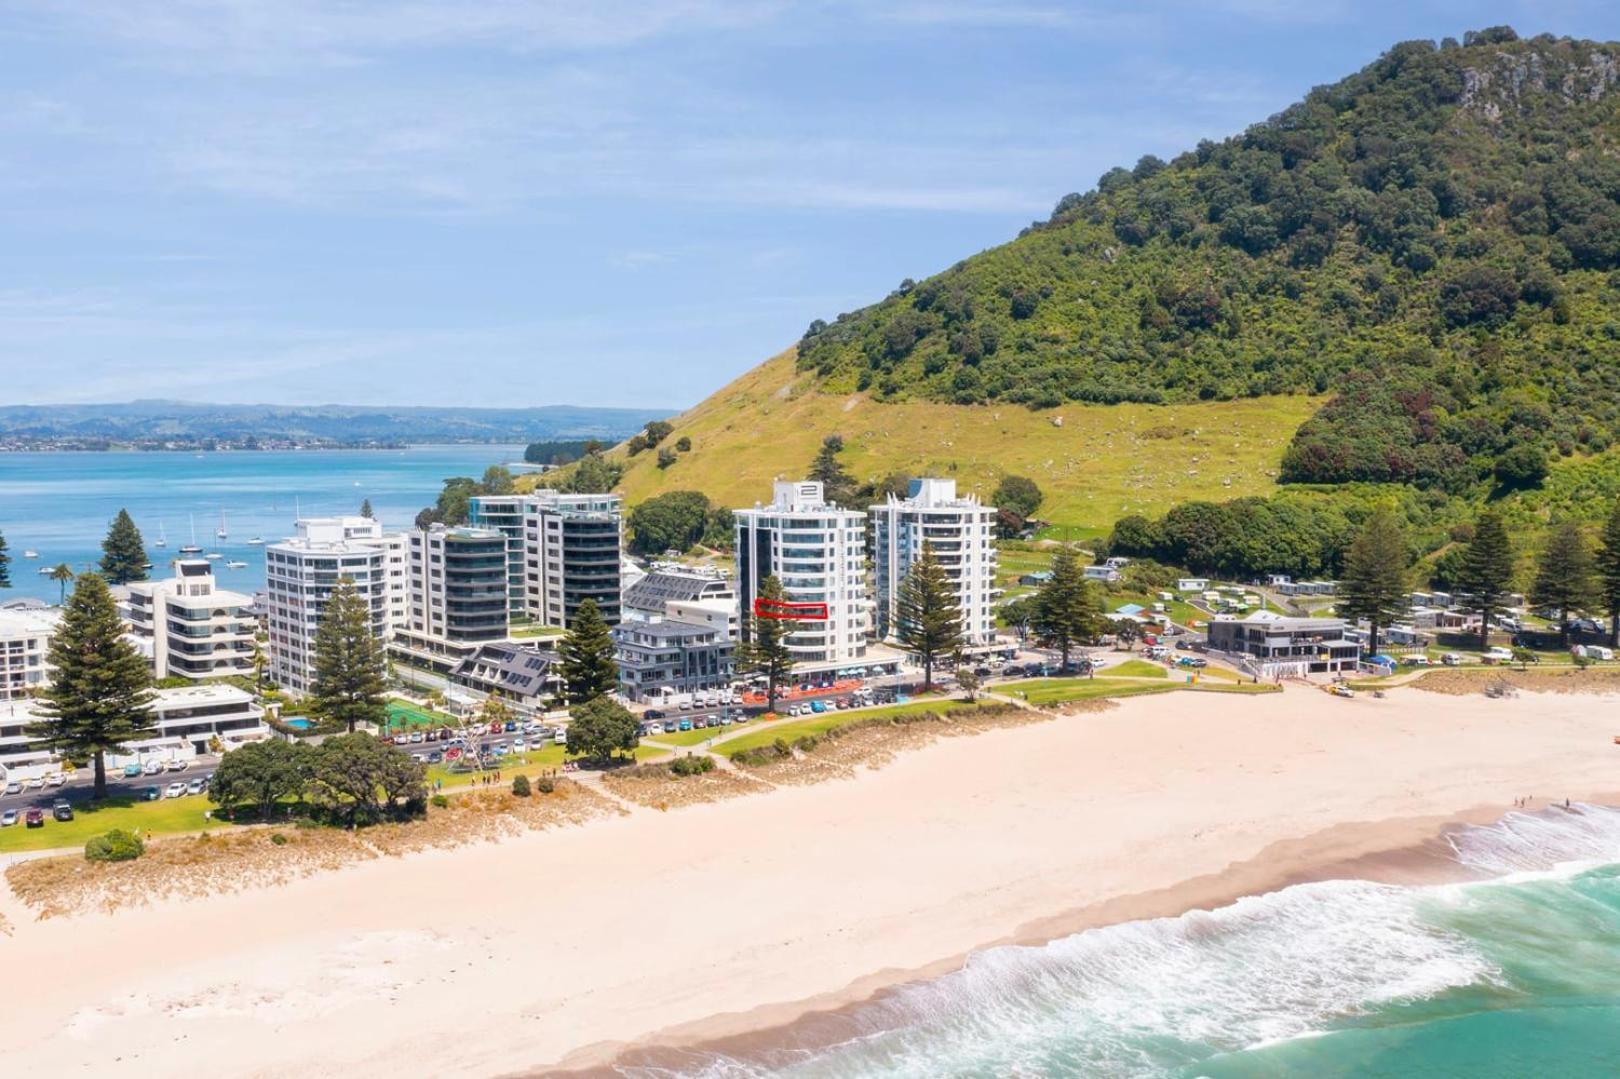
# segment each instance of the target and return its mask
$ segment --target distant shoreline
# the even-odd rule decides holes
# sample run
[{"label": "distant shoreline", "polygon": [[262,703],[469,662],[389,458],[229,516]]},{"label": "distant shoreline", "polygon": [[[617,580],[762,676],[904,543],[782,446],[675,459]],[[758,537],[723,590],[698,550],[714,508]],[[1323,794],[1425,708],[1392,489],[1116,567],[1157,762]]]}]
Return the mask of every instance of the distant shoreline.
[{"label": "distant shoreline", "polygon": [[432,440],[379,443],[277,443],[256,445],[230,444],[192,444],[148,445],[124,443],[101,445],[67,444],[37,445],[0,445],[0,453],[20,454],[93,453],[159,454],[178,453],[206,454],[215,453],[318,452],[328,451],[351,452],[371,451],[378,452],[447,447],[522,447],[522,442],[502,439],[490,441],[463,440],[459,441]]}]

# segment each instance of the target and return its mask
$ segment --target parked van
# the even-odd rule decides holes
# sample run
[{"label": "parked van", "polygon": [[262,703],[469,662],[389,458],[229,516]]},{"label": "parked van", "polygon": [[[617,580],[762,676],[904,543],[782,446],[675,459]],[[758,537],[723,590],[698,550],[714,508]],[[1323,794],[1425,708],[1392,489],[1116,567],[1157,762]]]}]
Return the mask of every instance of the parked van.
[{"label": "parked van", "polygon": [[1586,645],[1585,650],[1587,658],[1592,659],[1606,661],[1611,661],[1615,659],[1615,654],[1614,650],[1607,647],[1594,645]]}]

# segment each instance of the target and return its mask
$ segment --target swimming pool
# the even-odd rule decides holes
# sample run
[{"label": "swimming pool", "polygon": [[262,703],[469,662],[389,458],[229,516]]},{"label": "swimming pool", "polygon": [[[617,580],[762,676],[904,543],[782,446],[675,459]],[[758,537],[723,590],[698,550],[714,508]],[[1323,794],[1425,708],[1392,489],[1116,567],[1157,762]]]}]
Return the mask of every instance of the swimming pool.
[{"label": "swimming pool", "polygon": [[288,726],[300,730],[307,730],[313,728],[314,724],[311,720],[301,717],[293,717],[282,720]]}]

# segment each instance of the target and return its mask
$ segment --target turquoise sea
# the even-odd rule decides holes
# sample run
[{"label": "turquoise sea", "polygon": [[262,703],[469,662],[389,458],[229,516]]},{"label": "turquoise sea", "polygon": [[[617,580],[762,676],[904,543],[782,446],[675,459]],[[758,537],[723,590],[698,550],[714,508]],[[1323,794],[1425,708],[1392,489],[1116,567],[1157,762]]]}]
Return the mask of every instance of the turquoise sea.
[{"label": "turquoise sea", "polygon": [[[419,510],[433,502],[444,478],[459,475],[479,476],[489,465],[521,460],[522,447],[505,445],[416,446],[401,450],[333,450],[193,453],[129,452],[0,453],[0,527],[12,554],[12,590],[0,592],[0,598],[29,595],[56,600],[59,586],[37,572],[65,561],[77,571],[89,568],[101,557],[99,547],[110,521],[120,508],[127,508],[142,531],[157,575],[192,537],[208,551],[221,553],[218,573],[225,586],[249,593],[264,587],[264,550],[245,541],[257,537],[272,542],[291,534],[296,517],[356,513],[366,497],[387,527],[407,527]],[[231,559],[248,563],[245,569],[229,570],[223,564]],[[166,550],[153,545],[160,535],[168,539]],[[223,520],[228,539],[215,538]],[[39,552],[37,561],[22,557],[30,549]]]},{"label": "turquoise sea", "polygon": [[1579,1077],[1620,1075],[1620,810],[1582,804],[1573,812],[1516,813],[1491,826],[1465,829],[1448,836],[1466,883],[1405,887],[1350,880],[1303,884],[1210,910],[1089,930],[1039,947],[1000,947],[977,953],[957,972],[895,991],[829,1020],[788,1027],[745,1056],[693,1051],[621,1068],[628,1075],[848,1077],[1030,1076],[1313,1077]]}]

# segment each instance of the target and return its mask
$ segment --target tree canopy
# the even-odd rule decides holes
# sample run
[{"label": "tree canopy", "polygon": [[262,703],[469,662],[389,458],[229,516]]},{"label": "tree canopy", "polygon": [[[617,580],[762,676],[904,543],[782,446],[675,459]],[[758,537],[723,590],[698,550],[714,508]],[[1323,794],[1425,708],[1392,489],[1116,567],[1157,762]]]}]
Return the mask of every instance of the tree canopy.
[{"label": "tree canopy", "polygon": [[385,667],[382,646],[373,629],[373,616],[368,601],[358,593],[351,577],[340,578],[322,612],[315,636],[311,701],[312,712],[329,722],[343,725],[351,734],[361,722],[380,725],[386,720]]},{"label": "tree canopy", "polygon": [[567,630],[560,648],[567,703],[571,705],[580,705],[612,693],[617,688],[618,674],[615,643],[610,628],[604,620],[594,599],[587,598],[579,606],[573,623]]},{"label": "tree canopy", "polygon": [[102,545],[103,555],[100,565],[101,573],[110,584],[119,585],[146,580],[148,559],[142,536],[127,510],[121,509],[112,521]]},{"label": "tree canopy", "polygon": [[901,583],[896,597],[895,636],[902,645],[921,659],[924,669],[924,691],[933,689],[933,668],[940,658],[954,653],[962,644],[962,624],[955,586],[936,556],[933,545],[925,540],[920,554]]}]

